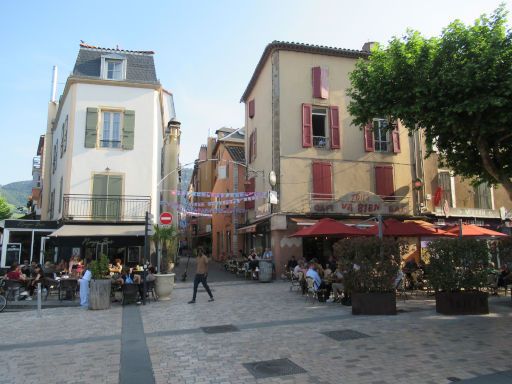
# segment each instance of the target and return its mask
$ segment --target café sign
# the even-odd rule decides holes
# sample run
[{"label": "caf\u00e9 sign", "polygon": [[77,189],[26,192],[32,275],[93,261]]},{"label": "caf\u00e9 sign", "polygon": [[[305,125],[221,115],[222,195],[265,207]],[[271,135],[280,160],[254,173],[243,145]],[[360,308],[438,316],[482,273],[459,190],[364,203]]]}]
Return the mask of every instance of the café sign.
[{"label": "caf\u00e9 sign", "polygon": [[386,201],[377,195],[367,191],[358,191],[356,192],[351,192],[343,196],[339,200],[331,201],[313,200],[310,207],[312,213],[328,213],[351,214],[357,215],[396,214],[409,214],[409,206],[408,201],[403,199],[399,201]]}]

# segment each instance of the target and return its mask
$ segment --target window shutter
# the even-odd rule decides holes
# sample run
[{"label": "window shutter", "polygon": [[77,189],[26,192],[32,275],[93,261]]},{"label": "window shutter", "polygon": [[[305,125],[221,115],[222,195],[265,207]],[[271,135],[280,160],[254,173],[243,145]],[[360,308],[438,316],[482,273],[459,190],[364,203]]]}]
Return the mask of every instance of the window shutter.
[{"label": "window shutter", "polygon": [[317,199],[332,199],[332,179],[331,164],[323,162],[313,162],[312,165],[313,190],[313,194],[312,198]]},{"label": "window shutter", "polygon": [[253,149],[253,134],[255,133],[251,133],[249,136],[248,156],[249,162],[250,163],[252,163],[253,159],[252,155]]},{"label": "window shutter", "polygon": [[312,106],[309,104],[303,104],[302,107],[302,144],[304,148],[312,146]]},{"label": "window shutter", "polygon": [[[255,192],[255,179],[254,177],[250,179],[249,179],[247,183],[246,184],[246,192]],[[255,207],[255,201],[253,200],[251,201],[246,201],[245,204],[245,208],[248,209],[254,209]]]},{"label": "window shutter", "polygon": [[97,135],[98,113],[98,108],[87,108],[86,117],[85,145],[86,148],[95,148],[97,141]]},{"label": "window shutter", "polygon": [[331,149],[339,149],[340,147],[340,140],[339,117],[339,108],[336,106],[331,106],[329,110],[330,112],[330,116],[331,138]]},{"label": "window shutter", "polygon": [[393,152],[396,153],[400,153],[401,151],[400,144],[400,140],[398,122],[390,134],[392,134]]},{"label": "window shutter", "polygon": [[393,170],[393,166],[375,166],[375,174],[376,194],[380,196],[389,197],[394,195]]},{"label": "window shutter", "polygon": [[373,127],[372,122],[369,122],[364,128],[364,139],[365,151],[368,152],[373,152],[374,150],[374,144]]},{"label": "window shutter", "polygon": [[328,68],[322,67],[313,67],[312,69],[313,97],[315,98],[328,99]]},{"label": "window shutter", "polygon": [[257,155],[257,129],[255,129],[253,133],[253,162],[256,159]]},{"label": "window shutter", "polygon": [[126,110],[124,113],[123,136],[122,141],[122,145],[123,149],[130,150],[134,148],[134,135],[135,115],[135,111],[131,110]]},{"label": "window shutter", "polygon": [[253,99],[249,101],[249,118],[253,118],[255,115],[255,100]]}]

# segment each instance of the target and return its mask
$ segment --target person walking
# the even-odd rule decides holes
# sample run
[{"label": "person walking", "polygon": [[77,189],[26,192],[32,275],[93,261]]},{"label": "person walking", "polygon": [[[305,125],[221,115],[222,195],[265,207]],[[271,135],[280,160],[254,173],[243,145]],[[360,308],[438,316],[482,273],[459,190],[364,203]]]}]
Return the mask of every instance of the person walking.
[{"label": "person walking", "polygon": [[196,263],[197,264],[196,269],[196,274],[194,280],[193,296],[192,300],[187,303],[192,305],[196,300],[197,290],[200,282],[201,283],[210,297],[209,302],[215,301],[210,289],[207,283],[208,265],[208,259],[204,252],[202,248],[198,248],[197,252]]}]

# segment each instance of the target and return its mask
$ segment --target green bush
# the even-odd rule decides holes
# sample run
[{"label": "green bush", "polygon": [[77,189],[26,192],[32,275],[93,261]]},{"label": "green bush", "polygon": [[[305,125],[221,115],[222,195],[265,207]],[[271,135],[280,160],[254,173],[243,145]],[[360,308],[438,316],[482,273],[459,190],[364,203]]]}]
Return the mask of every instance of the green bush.
[{"label": "green bush", "polygon": [[88,267],[91,272],[92,276],[92,278],[96,280],[99,279],[109,279],[110,277],[109,265],[109,261],[106,255],[101,255],[99,260],[95,260],[91,262],[90,262]]},{"label": "green bush", "polygon": [[334,254],[344,267],[345,272],[344,277],[345,288],[349,292],[365,293],[374,292],[393,292],[395,288],[395,279],[398,272],[401,252],[402,254],[407,247],[405,243],[397,241],[391,238],[380,239],[375,237],[359,238],[351,238],[343,239],[334,244]]},{"label": "green bush", "polygon": [[433,241],[429,244],[428,249],[430,256],[430,262],[427,266],[427,277],[435,291],[445,291],[449,292],[478,290],[486,285],[489,262],[489,258],[488,249],[485,241],[481,240],[466,238],[460,239],[441,239]]}]

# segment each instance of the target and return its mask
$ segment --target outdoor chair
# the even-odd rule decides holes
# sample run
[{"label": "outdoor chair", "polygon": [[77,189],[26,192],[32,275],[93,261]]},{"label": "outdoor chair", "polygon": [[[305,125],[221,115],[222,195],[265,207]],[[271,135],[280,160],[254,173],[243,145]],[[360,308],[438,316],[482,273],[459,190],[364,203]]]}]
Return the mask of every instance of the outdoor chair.
[{"label": "outdoor chair", "polygon": [[139,301],[139,286],[136,284],[123,284],[122,287],[122,304],[123,306],[131,302],[132,303]]},{"label": "outdoor chair", "polygon": [[43,283],[43,287],[46,289],[45,300],[46,301],[51,293],[57,294],[58,296],[59,292],[59,280],[54,279],[49,277],[45,277]]},{"label": "outdoor chair", "polygon": [[78,280],[74,279],[61,279],[59,283],[59,287],[58,292],[59,301],[66,300],[74,300],[76,296],[76,292],[78,287]]},{"label": "outdoor chair", "polygon": [[13,280],[3,280],[3,287],[6,293],[6,300],[11,301],[18,301],[21,293],[23,290],[23,286],[21,282]]},{"label": "outdoor chair", "polygon": [[317,293],[314,288],[314,279],[310,277],[306,277],[307,288],[306,293],[306,300],[311,297],[314,299],[317,299]]},{"label": "outdoor chair", "polygon": [[146,284],[146,292],[148,300],[151,294],[153,298],[153,301],[157,301],[158,299],[155,288],[155,281],[148,281]]},{"label": "outdoor chair", "polygon": [[301,273],[299,273],[299,276],[295,276],[292,271],[291,276],[291,278],[290,283],[291,281],[290,290],[291,291],[295,288],[297,288],[299,290],[301,289],[300,278]]}]

